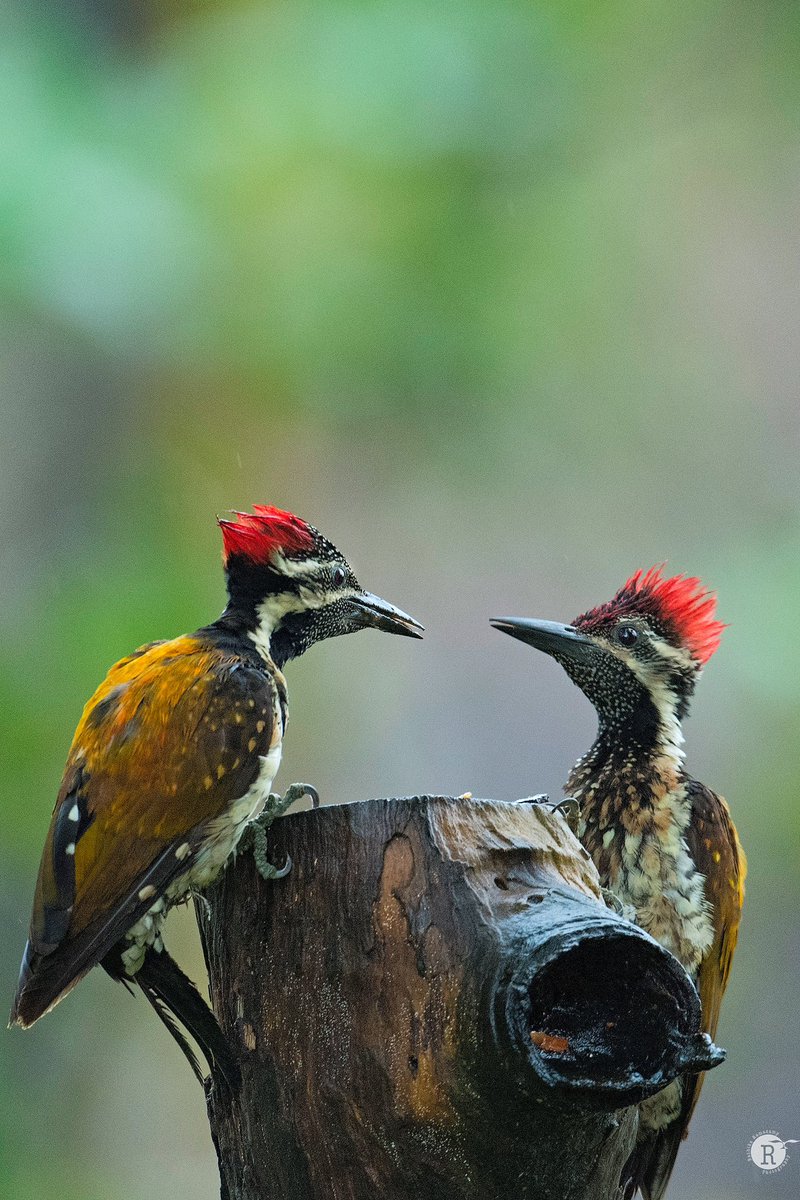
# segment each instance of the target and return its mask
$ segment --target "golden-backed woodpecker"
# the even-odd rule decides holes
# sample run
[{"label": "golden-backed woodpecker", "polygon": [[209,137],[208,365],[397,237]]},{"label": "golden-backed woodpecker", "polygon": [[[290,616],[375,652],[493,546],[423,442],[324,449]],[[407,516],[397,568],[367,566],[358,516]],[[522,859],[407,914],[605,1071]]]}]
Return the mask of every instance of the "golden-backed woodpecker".
[{"label": "golden-backed woodpecker", "polygon": [[177,1020],[195,1038],[210,1064],[231,1081],[237,1077],[235,1062],[211,1011],[162,946],[162,924],[169,908],[215,880],[248,829],[262,831],[255,848],[261,873],[273,878],[282,874],[268,864],[263,845],[263,827],[308,787],[296,785],[282,798],[269,792],[280,761],[288,708],[284,665],[318,641],[368,627],[419,638],[422,626],[402,612],[362,588],[341,552],[312,526],[293,515],[272,507],[254,505],[254,511],[221,521],[228,604],[219,619],[191,634],[146,645],[114,665],[85,707],[71,747],[41,859],[30,930],[10,1022],[27,1028],[56,1004],[99,962],[112,977],[137,983],[200,1074]]}]

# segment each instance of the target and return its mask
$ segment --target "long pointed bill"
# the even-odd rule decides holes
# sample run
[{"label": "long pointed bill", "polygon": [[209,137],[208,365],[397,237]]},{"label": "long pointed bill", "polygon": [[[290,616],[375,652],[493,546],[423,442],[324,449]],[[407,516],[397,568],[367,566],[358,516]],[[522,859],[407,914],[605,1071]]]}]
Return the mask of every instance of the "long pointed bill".
[{"label": "long pointed bill", "polygon": [[546,653],[559,658],[569,658],[579,661],[585,660],[595,648],[594,642],[573,627],[555,622],[522,618],[491,619],[490,623],[493,627]]},{"label": "long pointed bill", "polygon": [[422,638],[423,626],[407,614],[375,595],[365,592],[351,598],[358,627],[371,627],[385,632],[417,638]]}]

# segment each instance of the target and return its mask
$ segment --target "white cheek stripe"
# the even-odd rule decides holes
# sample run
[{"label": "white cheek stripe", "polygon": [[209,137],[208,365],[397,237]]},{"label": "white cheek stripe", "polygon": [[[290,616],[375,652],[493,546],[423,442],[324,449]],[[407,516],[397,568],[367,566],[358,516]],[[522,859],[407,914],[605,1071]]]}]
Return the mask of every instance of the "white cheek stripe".
[{"label": "white cheek stripe", "polygon": [[663,736],[661,747],[677,764],[681,764],[685,756],[683,749],[684,738],[681,725],[676,712],[676,698],[666,681],[648,675],[646,666],[632,659],[629,664],[637,678],[646,689],[657,711]]},{"label": "white cheek stripe", "polygon": [[347,592],[337,591],[329,591],[319,592],[309,587],[301,587],[298,594],[291,592],[284,592],[270,595],[257,606],[258,627],[248,635],[262,655],[271,658],[270,643],[272,634],[287,614],[319,609],[349,596],[355,596],[359,594],[355,588]]},{"label": "white cheek stripe", "polygon": [[313,577],[314,573],[340,565],[347,568],[347,564],[342,560],[340,564],[336,559],[328,563],[322,563],[317,559],[313,558],[299,559],[289,559],[278,552],[272,555],[272,565],[278,573],[289,578],[302,577]]},{"label": "white cheek stripe", "polygon": [[304,559],[289,559],[279,552],[272,554],[271,564],[278,573],[287,577],[309,576],[314,570],[320,568],[318,560],[308,558]]},{"label": "white cheek stripe", "polygon": [[696,665],[695,661],[689,653],[689,652],[679,647],[675,647],[665,640],[655,635],[651,635],[651,643],[657,651],[661,657],[671,660],[684,669],[689,669]]},{"label": "white cheek stripe", "polygon": [[[684,738],[681,725],[676,712],[676,699],[666,681],[656,676],[648,669],[648,665],[639,661],[621,649],[607,641],[607,649],[629,668],[648,693],[657,711],[663,736],[660,742],[660,747],[678,766],[684,761],[685,755],[683,748]],[[682,651],[670,646],[661,639],[654,638],[653,642],[657,650],[683,667],[691,665],[693,661]]]}]

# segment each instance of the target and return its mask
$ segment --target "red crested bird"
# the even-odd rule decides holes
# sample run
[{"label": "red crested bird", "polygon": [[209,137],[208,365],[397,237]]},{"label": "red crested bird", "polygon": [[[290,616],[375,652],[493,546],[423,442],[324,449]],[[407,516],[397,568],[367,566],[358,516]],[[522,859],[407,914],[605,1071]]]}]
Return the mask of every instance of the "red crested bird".
[{"label": "red crested bird", "polygon": [[279,764],[288,710],[283,666],[318,641],[369,627],[418,638],[422,627],[410,617],[362,588],[338,548],[302,519],[276,508],[256,505],[252,514],[236,513],[237,520],[220,520],[228,601],[221,618],[191,634],[144,646],[114,665],[85,708],[72,743],[41,860],[29,934],[10,1022],[27,1028],[58,1003],[99,962],[113,978],[138,984],[201,1078],[199,1067],[177,1022],[192,1034],[213,1069],[234,1083],[239,1072],[215,1018],[195,987],[163,948],[162,925],[168,909],[215,880],[248,829],[255,832],[255,861],[266,879],[282,875],[266,859],[263,828],[301,794],[317,795],[304,785],[293,785],[283,798],[269,794]]},{"label": "red crested bird", "polygon": [[[492,620],[494,627],[552,656],[596,707],[599,723],[596,741],[570,772],[565,791],[580,804],[579,836],[596,865],[602,884],[617,897],[626,913],[678,958],[695,982],[701,999],[703,1028],[713,1039],[735,948],[744,892],[746,861],[725,800],[685,772],[682,724],[702,668],[718,647],[724,625],[715,618],[715,599],[696,578],[664,578],[659,567],[635,573],[611,600],[577,617],[571,625],[517,618]],[[623,1175],[629,1196],[638,1188],[648,1200],[661,1200],[703,1084],[703,1075],[686,1075],[640,1105],[637,1144]]]}]

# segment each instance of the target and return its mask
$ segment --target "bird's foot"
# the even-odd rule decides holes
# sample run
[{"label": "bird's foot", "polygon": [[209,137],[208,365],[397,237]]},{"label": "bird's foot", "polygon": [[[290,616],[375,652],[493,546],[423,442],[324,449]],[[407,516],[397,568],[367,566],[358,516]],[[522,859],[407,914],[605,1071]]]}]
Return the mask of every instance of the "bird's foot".
[{"label": "bird's foot", "polygon": [[581,816],[581,808],[578,800],[575,797],[569,796],[563,800],[552,806],[552,812],[561,814],[572,833],[576,836],[578,835],[578,829]]},{"label": "bird's foot", "polygon": [[314,808],[319,807],[319,795],[314,787],[302,783],[295,783],[288,788],[283,796],[275,793],[270,794],[259,817],[248,825],[239,843],[239,849],[244,850],[251,849],[257,870],[263,879],[268,882],[284,878],[289,872],[292,866],[291,857],[287,856],[286,862],[279,868],[270,862],[267,853],[267,831],[275,820],[284,815],[288,808],[297,800],[305,796],[310,796]]},{"label": "bird's foot", "polygon": [[256,867],[261,877],[268,882],[284,878],[292,868],[291,857],[287,855],[287,859],[283,866],[279,868],[270,862],[268,856],[266,831],[272,823],[272,817],[265,824],[262,816],[248,825],[239,842],[239,850],[251,850]]},{"label": "bird's foot", "polygon": [[617,915],[622,916],[624,911],[622,902],[614,892],[607,888],[600,888],[601,895],[606,906],[614,910]]},{"label": "bird's foot", "polygon": [[610,908],[619,916],[632,923],[636,923],[636,911],[631,905],[625,905],[622,901],[614,892],[607,888],[601,888],[601,894],[606,906]]},{"label": "bird's foot", "polygon": [[574,797],[567,797],[561,801],[555,803],[551,802],[548,794],[538,794],[533,796],[520,799],[513,803],[518,804],[530,804],[543,805],[549,808],[551,812],[561,814],[573,834],[577,835],[581,812],[578,800]]},{"label": "bird's foot", "polygon": [[220,1065],[215,1064],[208,1075],[204,1076],[201,1081],[203,1087],[207,1108],[210,1114],[216,1104],[230,1105],[232,1098],[239,1089],[241,1082],[241,1074],[236,1064],[231,1060],[224,1068]]},{"label": "bird's foot", "polygon": [[263,823],[266,829],[274,820],[283,816],[290,806],[299,799],[308,796],[312,802],[312,808],[317,809],[320,805],[320,799],[317,790],[311,785],[303,783],[294,783],[288,787],[283,796],[275,793],[270,794],[261,815],[258,820]]}]

